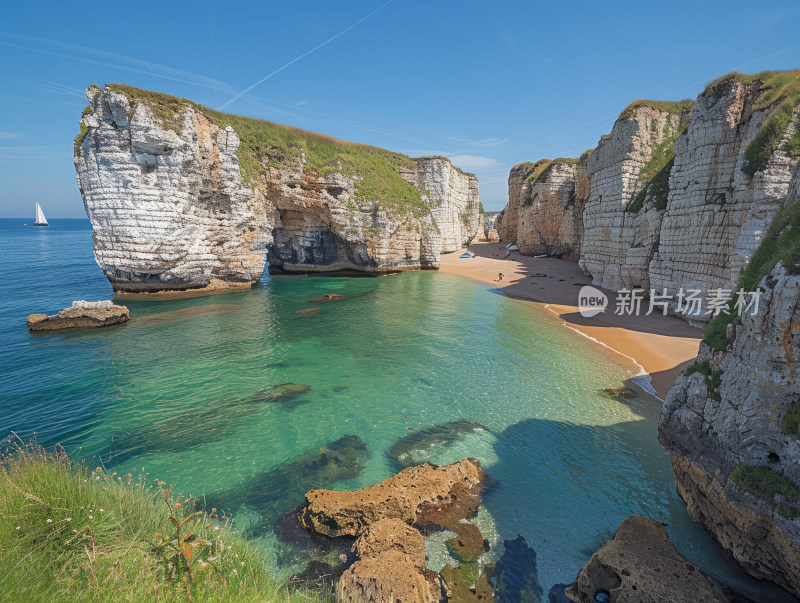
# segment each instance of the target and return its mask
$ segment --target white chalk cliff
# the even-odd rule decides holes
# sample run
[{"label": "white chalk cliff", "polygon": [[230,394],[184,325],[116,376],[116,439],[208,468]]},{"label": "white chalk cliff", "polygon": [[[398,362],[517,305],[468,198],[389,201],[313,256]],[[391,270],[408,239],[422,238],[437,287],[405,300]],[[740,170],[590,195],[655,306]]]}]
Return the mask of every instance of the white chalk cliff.
[{"label": "white chalk cliff", "polygon": [[[271,272],[360,272],[374,274],[438,267],[439,253],[457,250],[475,237],[479,223],[478,182],[474,175],[457,170],[446,158],[411,159],[402,155],[265,122],[218,113],[185,100],[120,85],[92,86],[86,91],[89,104],[81,121],[81,134],[76,138],[75,161],[78,183],[93,228],[95,257],[117,292],[150,292],[249,286],[261,276],[268,258]],[[323,166],[313,150],[322,147],[335,158]]]}]

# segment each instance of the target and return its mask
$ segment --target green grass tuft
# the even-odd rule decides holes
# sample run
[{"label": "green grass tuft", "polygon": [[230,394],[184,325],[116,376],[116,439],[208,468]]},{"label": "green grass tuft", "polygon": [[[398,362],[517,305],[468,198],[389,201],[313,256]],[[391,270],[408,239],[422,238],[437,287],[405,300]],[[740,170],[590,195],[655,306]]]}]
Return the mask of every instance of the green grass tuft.
[{"label": "green grass tuft", "polygon": [[648,107],[662,112],[682,115],[687,113],[690,117],[694,102],[691,98],[678,101],[660,101],[641,99],[637,99],[627,106],[620,114],[618,119],[626,119],[632,117],[637,109],[641,107]]},{"label": "green grass tuft", "polygon": [[[779,513],[790,519],[800,518],[800,508],[793,505],[800,504],[800,490],[786,478],[768,467],[764,466],[744,465],[738,465],[731,474],[730,479],[739,486],[762,499]],[[776,495],[781,495],[783,502],[776,501]]]},{"label": "green grass tuft", "polygon": [[706,384],[709,397],[719,401],[722,395],[717,391],[721,383],[722,373],[721,369],[711,369],[709,360],[707,360],[702,362],[696,362],[686,368],[686,374],[688,376],[697,373],[703,374],[706,378]]},{"label": "green grass tuft", "polygon": [[800,404],[796,403],[790,407],[790,408],[782,422],[782,432],[797,439],[800,439]]},{"label": "green grass tuft", "polygon": [[[294,590],[270,576],[264,551],[232,530],[232,524],[201,512],[191,517],[193,501],[160,492],[163,482],[146,484],[143,477],[109,475],[100,469],[90,472],[61,455],[46,453],[41,448],[29,447],[0,458],[0,581],[3,600],[26,601],[190,601],[319,601],[323,596]],[[181,529],[180,547],[170,542]],[[183,518],[188,520],[178,529]],[[187,545],[191,553],[183,553]]]},{"label": "green grass tuft", "polygon": [[74,140],[74,154],[77,155],[79,154],[80,148],[88,133],[90,129],[82,123],[79,126],[79,132],[76,136]]},{"label": "green grass tuft", "polygon": [[269,167],[279,169],[297,161],[301,154],[305,155],[307,163],[305,171],[321,177],[335,171],[357,178],[357,193],[369,201],[380,201],[383,209],[394,214],[411,214],[418,217],[430,215],[430,208],[423,201],[419,191],[400,176],[401,170],[415,170],[415,163],[408,156],[372,146],[338,140],[332,137],[258,119],[219,112],[187,100],[119,84],[108,84],[113,90],[126,96],[133,107],[141,101],[150,108],[163,127],[179,132],[183,114],[186,108],[191,106],[220,128],[232,127],[241,139],[238,155],[243,180],[253,185],[263,179]]},{"label": "green grass tuft", "polygon": [[[745,268],[737,288],[748,292],[753,291],[780,261],[789,274],[800,274],[800,203],[780,208],[774,218],[772,224]],[[729,304],[729,314],[721,313],[706,326],[704,340],[713,349],[725,349],[729,342],[726,335],[727,324],[733,319],[733,299]]]}]

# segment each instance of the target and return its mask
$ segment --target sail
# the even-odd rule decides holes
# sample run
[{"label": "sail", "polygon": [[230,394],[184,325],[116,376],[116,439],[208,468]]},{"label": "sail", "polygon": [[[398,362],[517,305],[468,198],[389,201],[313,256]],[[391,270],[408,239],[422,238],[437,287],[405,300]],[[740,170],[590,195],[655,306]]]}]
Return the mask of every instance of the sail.
[{"label": "sail", "polygon": [[37,201],[36,206],[36,214],[35,225],[47,225],[48,223],[41,207]]}]

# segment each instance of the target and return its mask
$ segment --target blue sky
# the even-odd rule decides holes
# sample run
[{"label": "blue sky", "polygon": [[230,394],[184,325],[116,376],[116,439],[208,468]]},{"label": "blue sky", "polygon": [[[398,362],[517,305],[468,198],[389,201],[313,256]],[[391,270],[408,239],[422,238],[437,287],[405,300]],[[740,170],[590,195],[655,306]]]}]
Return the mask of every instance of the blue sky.
[{"label": "blue sky", "polygon": [[[34,199],[41,201],[49,217],[85,217],[72,165],[72,143],[85,102],[83,91],[90,83],[121,82],[189,98],[208,106],[258,117],[418,156],[438,154],[450,156],[459,167],[477,173],[486,210],[500,210],[506,202],[508,169],[518,162],[546,157],[577,156],[610,130],[617,115],[631,100],[694,98],[709,80],[730,71],[800,68],[800,7],[797,2],[671,2],[666,5],[641,2],[493,2],[401,0],[366,2],[245,2],[206,0],[171,2],[142,0],[132,3],[13,2],[0,8],[0,217],[30,217]],[[278,71],[235,101],[239,93]]]}]

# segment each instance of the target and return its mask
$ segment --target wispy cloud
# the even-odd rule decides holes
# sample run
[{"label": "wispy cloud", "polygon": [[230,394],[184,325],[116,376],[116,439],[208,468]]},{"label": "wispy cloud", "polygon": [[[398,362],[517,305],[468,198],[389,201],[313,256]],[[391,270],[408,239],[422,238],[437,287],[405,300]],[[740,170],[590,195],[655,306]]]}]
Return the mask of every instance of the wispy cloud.
[{"label": "wispy cloud", "polygon": [[487,157],[464,154],[459,155],[454,155],[449,157],[453,164],[463,168],[476,169],[486,168],[500,166],[499,162],[495,159]]},{"label": "wispy cloud", "polygon": [[508,142],[508,139],[486,138],[477,140],[459,136],[452,136],[447,139],[474,146],[485,147],[495,147]]},{"label": "wispy cloud", "polygon": [[21,134],[16,132],[0,132],[0,140],[10,140],[19,139],[23,138]]},{"label": "wispy cloud", "polygon": [[377,13],[390,4],[394,0],[390,0],[349,26],[325,41],[295,58],[243,90],[235,95],[220,107],[224,109],[231,104],[257,87],[295,63],[315,52],[346,33],[365,21]]}]

